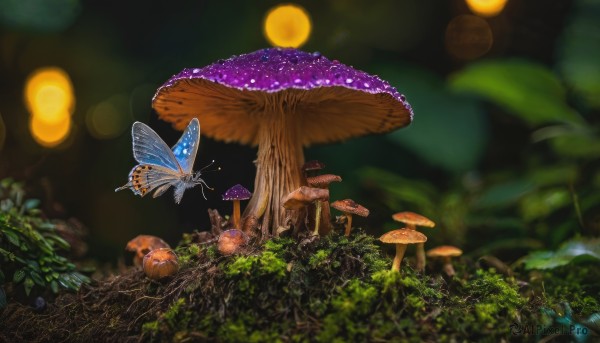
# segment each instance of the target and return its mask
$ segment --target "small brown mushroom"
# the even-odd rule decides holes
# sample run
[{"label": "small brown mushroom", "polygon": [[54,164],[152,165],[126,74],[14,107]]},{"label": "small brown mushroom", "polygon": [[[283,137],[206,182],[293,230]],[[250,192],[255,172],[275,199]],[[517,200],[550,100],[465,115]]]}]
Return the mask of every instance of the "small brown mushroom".
[{"label": "small brown mushroom", "polygon": [[129,241],[126,246],[126,250],[130,251],[135,253],[134,260],[134,266],[142,266],[142,261],[145,255],[155,249],[162,248],[171,248],[168,244],[160,238],[155,236],[149,235],[138,235],[138,236]]},{"label": "small brown mushroom", "polygon": [[305,178],[313,177],[317,175],[318,171],[319,171],[325,168],[325,164],[317,160],[313,160],[305,162],[301,168],[304,173]]},{"label": "small brown mushroom", "polygon": [[144,256],[143,261],[143,269],[146,275],[151,279],[156,280],[173,275],[179,270],[178,259],[175,253],[170,248],[160,248],[158,249],[154,249]]},{"label": "small brown mushroom", "polygon": [[451,257],[457,257],[462,255],[462,250],[456,247],[447,245],[445,246],[439,246],[435,248],[431,249],[427,251],[427,256],[432,258],[441,257],[443,260],[443,269],[446,274],[451,277],[455,275],[455,271],[451,262]]},{"label": "small brown mushroom", "polygon": [[423,243],[427,241],[427,237],[423,234],[415,230],[407,229],[398,229],[386,233],[379,238],[381,242],[391,244],[396,244],[396,254],[393,261],[391,270],[399,272],[401,263],[406,250],[408,244]]},{"label": "small brown mushroom", "polygon": [[[394,220],[405,224],[407,229],[416,230],[416,226],[427,227],[431,228],[435,227],[435,223],[429,219],[423,216],[413,212],[405,211],[394,214],[392,217]],[[426,262],[424,244],[420,243],[421,244],[417,244],[416,251],[416,258],[417,262],[416,266],[416,270],[423,272],[425,268]]]},{"label": "small brown mushroom", "polygon": [[221,254],[226,255],[230,255],[240,250],[239,249],[243,246],[248,243],[248,237],[243,231],[234,229],[224,231],[219,237],[218,242],[218,249]]},{"label": "small brown mushroom", "polygon": [[[306,178],[307,182],[310,187],[320,188],[324,189],[328,189],[330,183],[335,182],[341,182],[342,178],[339,176],[331,174],[325,174]],[[318,232],[322,235],[326,235],[332,230],[330,209],[328,201],[324,201],[322,205],[321,214],[321,224]]]},{"label": "small brown mushroom", "polygon": [[328,201],[329,197],[329,192],[327,189],[315,188],[304,186],[302,186],[290,193],[282,200],[284,208],[288,210],[300,210],[312,203],[315,203],[316,208],[315,219],[315,228],[313,232],[315,236],[319,234],[319,229],[321,210],[323,201]]},{"label": "small brown mushroom", "polygon": [[368,209],[358,204],[350,199],[346,199],[342,200],[339,200],[332,203],[330,206],[344,213],[347,219],[345,231],[345,235],[347,238],[350,234],[352,226],[352,215],[358,215],[363,217],[367,217],[370,213]]}]

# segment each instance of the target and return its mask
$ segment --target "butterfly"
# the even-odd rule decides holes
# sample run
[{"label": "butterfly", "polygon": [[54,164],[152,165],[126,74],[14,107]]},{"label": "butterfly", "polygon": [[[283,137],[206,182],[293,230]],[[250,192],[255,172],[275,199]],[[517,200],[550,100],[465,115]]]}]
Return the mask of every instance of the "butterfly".
[{"label": "butterfly", "polygon": [[[212,190],[200,176],[203,169],[195,173],[192,170],[197,153],[200,137],[200,124],[197,118],[193,118],[190,122],[178,142],[170,149],[154,130],[144,123],[136,122],[132,125],[133,153],[134,157],[138,164],[129,172],[129,181],[124,186],[117,188],[115,192],[126,189],[131,189],[133,193],[142,197],[155,190],[153,196],[155,198],[163,194],[172,186],[174,187],[174,196],[176,204],[180,202],[186,189],[200,185],[205,199],[204,186]],[[209,165],[213,165],[214,159]]]}]

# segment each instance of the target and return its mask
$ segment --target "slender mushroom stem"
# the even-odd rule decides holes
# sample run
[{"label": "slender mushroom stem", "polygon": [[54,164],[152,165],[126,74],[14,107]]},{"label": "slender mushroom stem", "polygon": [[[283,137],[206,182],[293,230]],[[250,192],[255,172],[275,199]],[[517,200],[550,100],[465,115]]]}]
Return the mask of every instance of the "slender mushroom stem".
[{"label": "slender mushroom stem", "polygon": [[[298,133],[297,116],[293,115],[294,99],[288,96],[281,96],[286,99],[279,99],[267,104],[266,108],[253,114],[259,117],[258,144],[258,153],[256,163],[256,172],[254,193],[245,211],[244,216],[252,215],[261,221],[262,240],[267,239],[272,228],[272,235],[277,235],[276,230],[283,223],[285,212],[282,208],[281,200],[288,194],[302,185],[301,167],[304,161],[302,146]],[[292,222],[296,222],[296,218],[292,218]],[[296,217],[301,214],[297,212]]]},{"label": "slender mushroom stem", "polygon": [[240,221],[240,200],[233,200],[233,225],[235,229],[239,229]]},{"label": "slender mushroom stem", "polygon": [[447,256],[448,257],[444,257],[443,262],[444,262],[443,269],[446,274],[451,277],[455,275],[455,271],[451,262],[451,257]]},{"label": "slender mushroom stem", "polygon": [[347,220],[345,231],[345,236],[348,237],[350,236],[352,226],[352,214],[350,213],[345,213]]},{"label": "slender mushroom stem", "polygon": [[416,248],[416,270],[422,273],[425,269],[426,261],[426,257],[424,247],[424,243],[417,243]]},{"label": "slender mushroom stem", "polygon": [[319,235],[319,231],[320,219],[322,207],[322,202],[318,200],[316,202],[315,221],[315,228],[313,234],[313,236],[317,236]]},{"label": "slender mushroom stem", "polygon": [[399,272],[400,268],[401,262],[406,251],[407,245],[398,243],[396,245],[396,254],[393,261],[391,270]]}]

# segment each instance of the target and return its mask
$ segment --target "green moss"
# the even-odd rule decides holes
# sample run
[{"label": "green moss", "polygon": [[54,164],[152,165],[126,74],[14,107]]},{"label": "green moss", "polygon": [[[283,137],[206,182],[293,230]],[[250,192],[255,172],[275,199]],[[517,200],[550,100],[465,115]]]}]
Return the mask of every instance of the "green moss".
[{"label": "green moss", "polygon": [[[385,341],[397,342],[500,341],[529,340],[528,336],[512,337],[509,326],[515,322],[531,325],[543,324],[538,308],[558,299],[562,291],[567,301],[574,300],[579,309],[591,310],[598,300],[593,296],[599,287],[592,279],[598,276],[591,265],[585,272],[563,271],[568,274],[563,280],[544,279],[546,293],[532,282],[533,294],[545,295],[545,300],[521,289],[515,278],[507,277],[490,270],[477,270],[474,265],[455,261],[461,277],[448,278],[440,272],[417,273],[411,269],[412,256],[408,256],[400,273],[389,270],[392,257],[383,256],[374,238],[359,232],[348,238],[336,234],[308,242],[295,242],[289,239],[275,239],[248,255],[209,257],[206,247],[189,259],[190,264],[169,283],[148,282],[146,293],[151,298],[160,298],[157,317],[148,316],[142,328],[146,339],[165,342],[217,340],[225,342],[298,342],[315,341],[320,342]],[[119,307],[114,313],[123,313],[124,309]]]},{"label": "green moss", "polygon": [[331,251],[327,249],[321,249],[316,252],[313,256],[311,256],[308,263],[311,268],[314,269],[318,268],[321,264],[325,263],[329,257]]}]

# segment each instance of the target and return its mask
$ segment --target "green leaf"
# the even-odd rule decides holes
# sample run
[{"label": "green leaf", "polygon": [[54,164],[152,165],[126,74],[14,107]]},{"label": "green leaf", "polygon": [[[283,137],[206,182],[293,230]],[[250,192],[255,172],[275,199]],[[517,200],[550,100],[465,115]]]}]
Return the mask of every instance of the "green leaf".
[{"label": "green leaf", "polygon": [[50,283],[50,287],[53,293],[58,293],[59,289],[59,286],[56,280],[52,280]]},{"label": "green leaf", "polygon": [[24,202],[23,207],[25,211],[29,211],[33,209],[38,207],[40,203],[40,200],[36,199],[29,199]]},{"label": "green leaf", "polygon": [[600,261],[600,238],[577,238],[564,243],[557,251],[538,251],[531,253],[523,258],[521,262],[525,264],[525,269],[551,269],[573,263],[578,263],[586,261]]},{"label": "green leaf", "polygon": [[7,229],[2,231],[2,234],[7,237],[8,241],[12,244],[16,246],[18,246],[20,245],[20,241],[18,235],[14,232],[9,229]]},{"label": "green leaf", "polygon": [[16,271],[15,272],[13,275],[13,281],[14,283],[18,283],[22,281],[25,277],[26,275],[25,269],[20,269]]},{"label": "green leaf", "polygon": [[477,208],[483,208],[500,207],[512,204],[524,195],[534,189],[534,185],[531,181],[523,179],[516,179],[518,180],[509,181],[501,184],[497,184],[487,189],[476,201],[474,205]]},{"label": "green leaf", "polygon": [[26,278],[24,282],[24,286],[27,297],[30,293],[32,289],[35,284],[33,280],[30,278]]},{"label": "green leaf", "polygon": [[462,93],[474,94],[505,108],[531,125],[537,125],[554,122],[582,123],[582,119],[574,110],[569,107],[566,101],[566,91],[556,76],[544,66],[531,62],[520,60],[496,60],[475,63],[456,73],[450,80],[450,85],[453,90]]},{"label": "green leaf", "polygon": [[53,235],[49,238],[57,244],[59,248],[61,248],[67,250],[70,248],[70,244],[62,238],[57,235]]},{"label": "green leaf", "polygon": [[41,287],[46,287],[46,284],[44,280],[41,276],[40,274],[35,271],[30,271],[29,275],[33,280],[35,283]]}]

